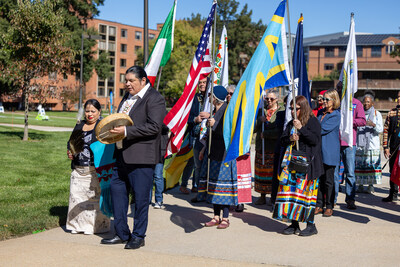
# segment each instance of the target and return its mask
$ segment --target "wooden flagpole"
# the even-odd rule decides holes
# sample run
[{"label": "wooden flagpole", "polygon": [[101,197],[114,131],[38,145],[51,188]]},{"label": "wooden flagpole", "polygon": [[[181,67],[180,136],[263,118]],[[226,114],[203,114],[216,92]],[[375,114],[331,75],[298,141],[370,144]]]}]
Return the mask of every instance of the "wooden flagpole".
[{"label": "wooden flagpole", "polygon": [[[211,55],[211,64],[212,68],[211,77],[210,84],[211,82],[211,92],[209,100],[210,104],[210,118],[213,118],[213,103],[212,101],[213,95],[214,81],[213,83],[214,77],[214,67],[215,69],[214,63],[215,65],[214,56],[215,43],[216,33],[216,17],[217,11],[216,9],[214,12],[214,24],[213,29],[214,27],[213,38],[213,42],[210,53]],[[209,183],[210,163],[210,156],[209,158],[211,146],[212,132],[212,128],[213,127],[209,126],[209,139],[208,146],[207,167],[207,191],[208,193]],[[216,8],[217,10],[217,5],[216,4]]]}]

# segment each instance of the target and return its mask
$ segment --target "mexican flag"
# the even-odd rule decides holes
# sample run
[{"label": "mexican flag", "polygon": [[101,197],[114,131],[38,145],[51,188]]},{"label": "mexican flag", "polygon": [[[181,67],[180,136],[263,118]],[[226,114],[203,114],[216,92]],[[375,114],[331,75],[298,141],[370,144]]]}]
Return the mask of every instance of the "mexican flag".
[{"label": "mexican flag", "polygon": [[173,50],[173,43],[174,29],[176,9],[177,0],[175,0],[173,6],[170,11],[166,19],[162,29],[158,37],[154,47],[146,64],[145,70],[150,81],[153,86],[160,66],[165,66],[169,59],[171,55],[171,51]]}]

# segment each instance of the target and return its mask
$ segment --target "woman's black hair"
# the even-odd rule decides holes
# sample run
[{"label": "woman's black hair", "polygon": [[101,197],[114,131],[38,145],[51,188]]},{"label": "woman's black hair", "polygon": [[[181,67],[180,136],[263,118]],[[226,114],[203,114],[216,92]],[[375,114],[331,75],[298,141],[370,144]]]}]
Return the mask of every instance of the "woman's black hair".
[{"label": "woman's black hair", "polygon": [[85,110],[88,105],[92,105],[99,111],[101,111],[101,106],[98,100],[94,99],[90,99],[86,101],[84,105],[84,108]]},{"label": "woman's black hair", "polygon": [[126,72],[126,74],[130,73],[134,74],[136,78],[140,80],[144,78],[146,78],[146,83],[148,83],[150,82],[145,71],[142,67],[138,66],[133,66],[129,68],[128,68]]}]

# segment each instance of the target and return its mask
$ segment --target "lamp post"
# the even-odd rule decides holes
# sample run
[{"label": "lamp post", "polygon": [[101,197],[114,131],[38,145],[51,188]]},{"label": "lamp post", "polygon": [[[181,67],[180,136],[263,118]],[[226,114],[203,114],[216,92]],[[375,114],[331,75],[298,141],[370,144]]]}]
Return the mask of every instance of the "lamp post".
[{"label": "lamp post", "polygon": [[84,42],[84,38],[87,39],[99,40],[103,38],[102,37],[98,35],[90,35],[84,34],[82,31],[81,40],[81,51],[80,70],[80,83],[79,96],[78,111],[82,106],[82,102],[83,76],[83,66]]}]

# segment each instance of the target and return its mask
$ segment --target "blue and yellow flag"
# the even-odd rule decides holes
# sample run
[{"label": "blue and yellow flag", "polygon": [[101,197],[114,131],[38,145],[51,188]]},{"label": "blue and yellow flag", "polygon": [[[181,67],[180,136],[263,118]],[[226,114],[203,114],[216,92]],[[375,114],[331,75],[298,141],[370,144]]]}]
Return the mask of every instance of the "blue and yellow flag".
[{"label": "blue and yellow flag", "polygon": [[276,83],[274,74],[278,74],[282,72],[283,67],[275,58],[276,55],[284,52],[278,50],[283,49],[280,41],[281,37],[281,30],[284,20],[286,0],[283,0],[279,5],[276,11],[246,69],[239,82],[225,113],[224,120],[224,137],[227,153],[225,162],[230,161],[250,151],[251,142],[256,114],[262,91],[268,83],[273,81]]}]

